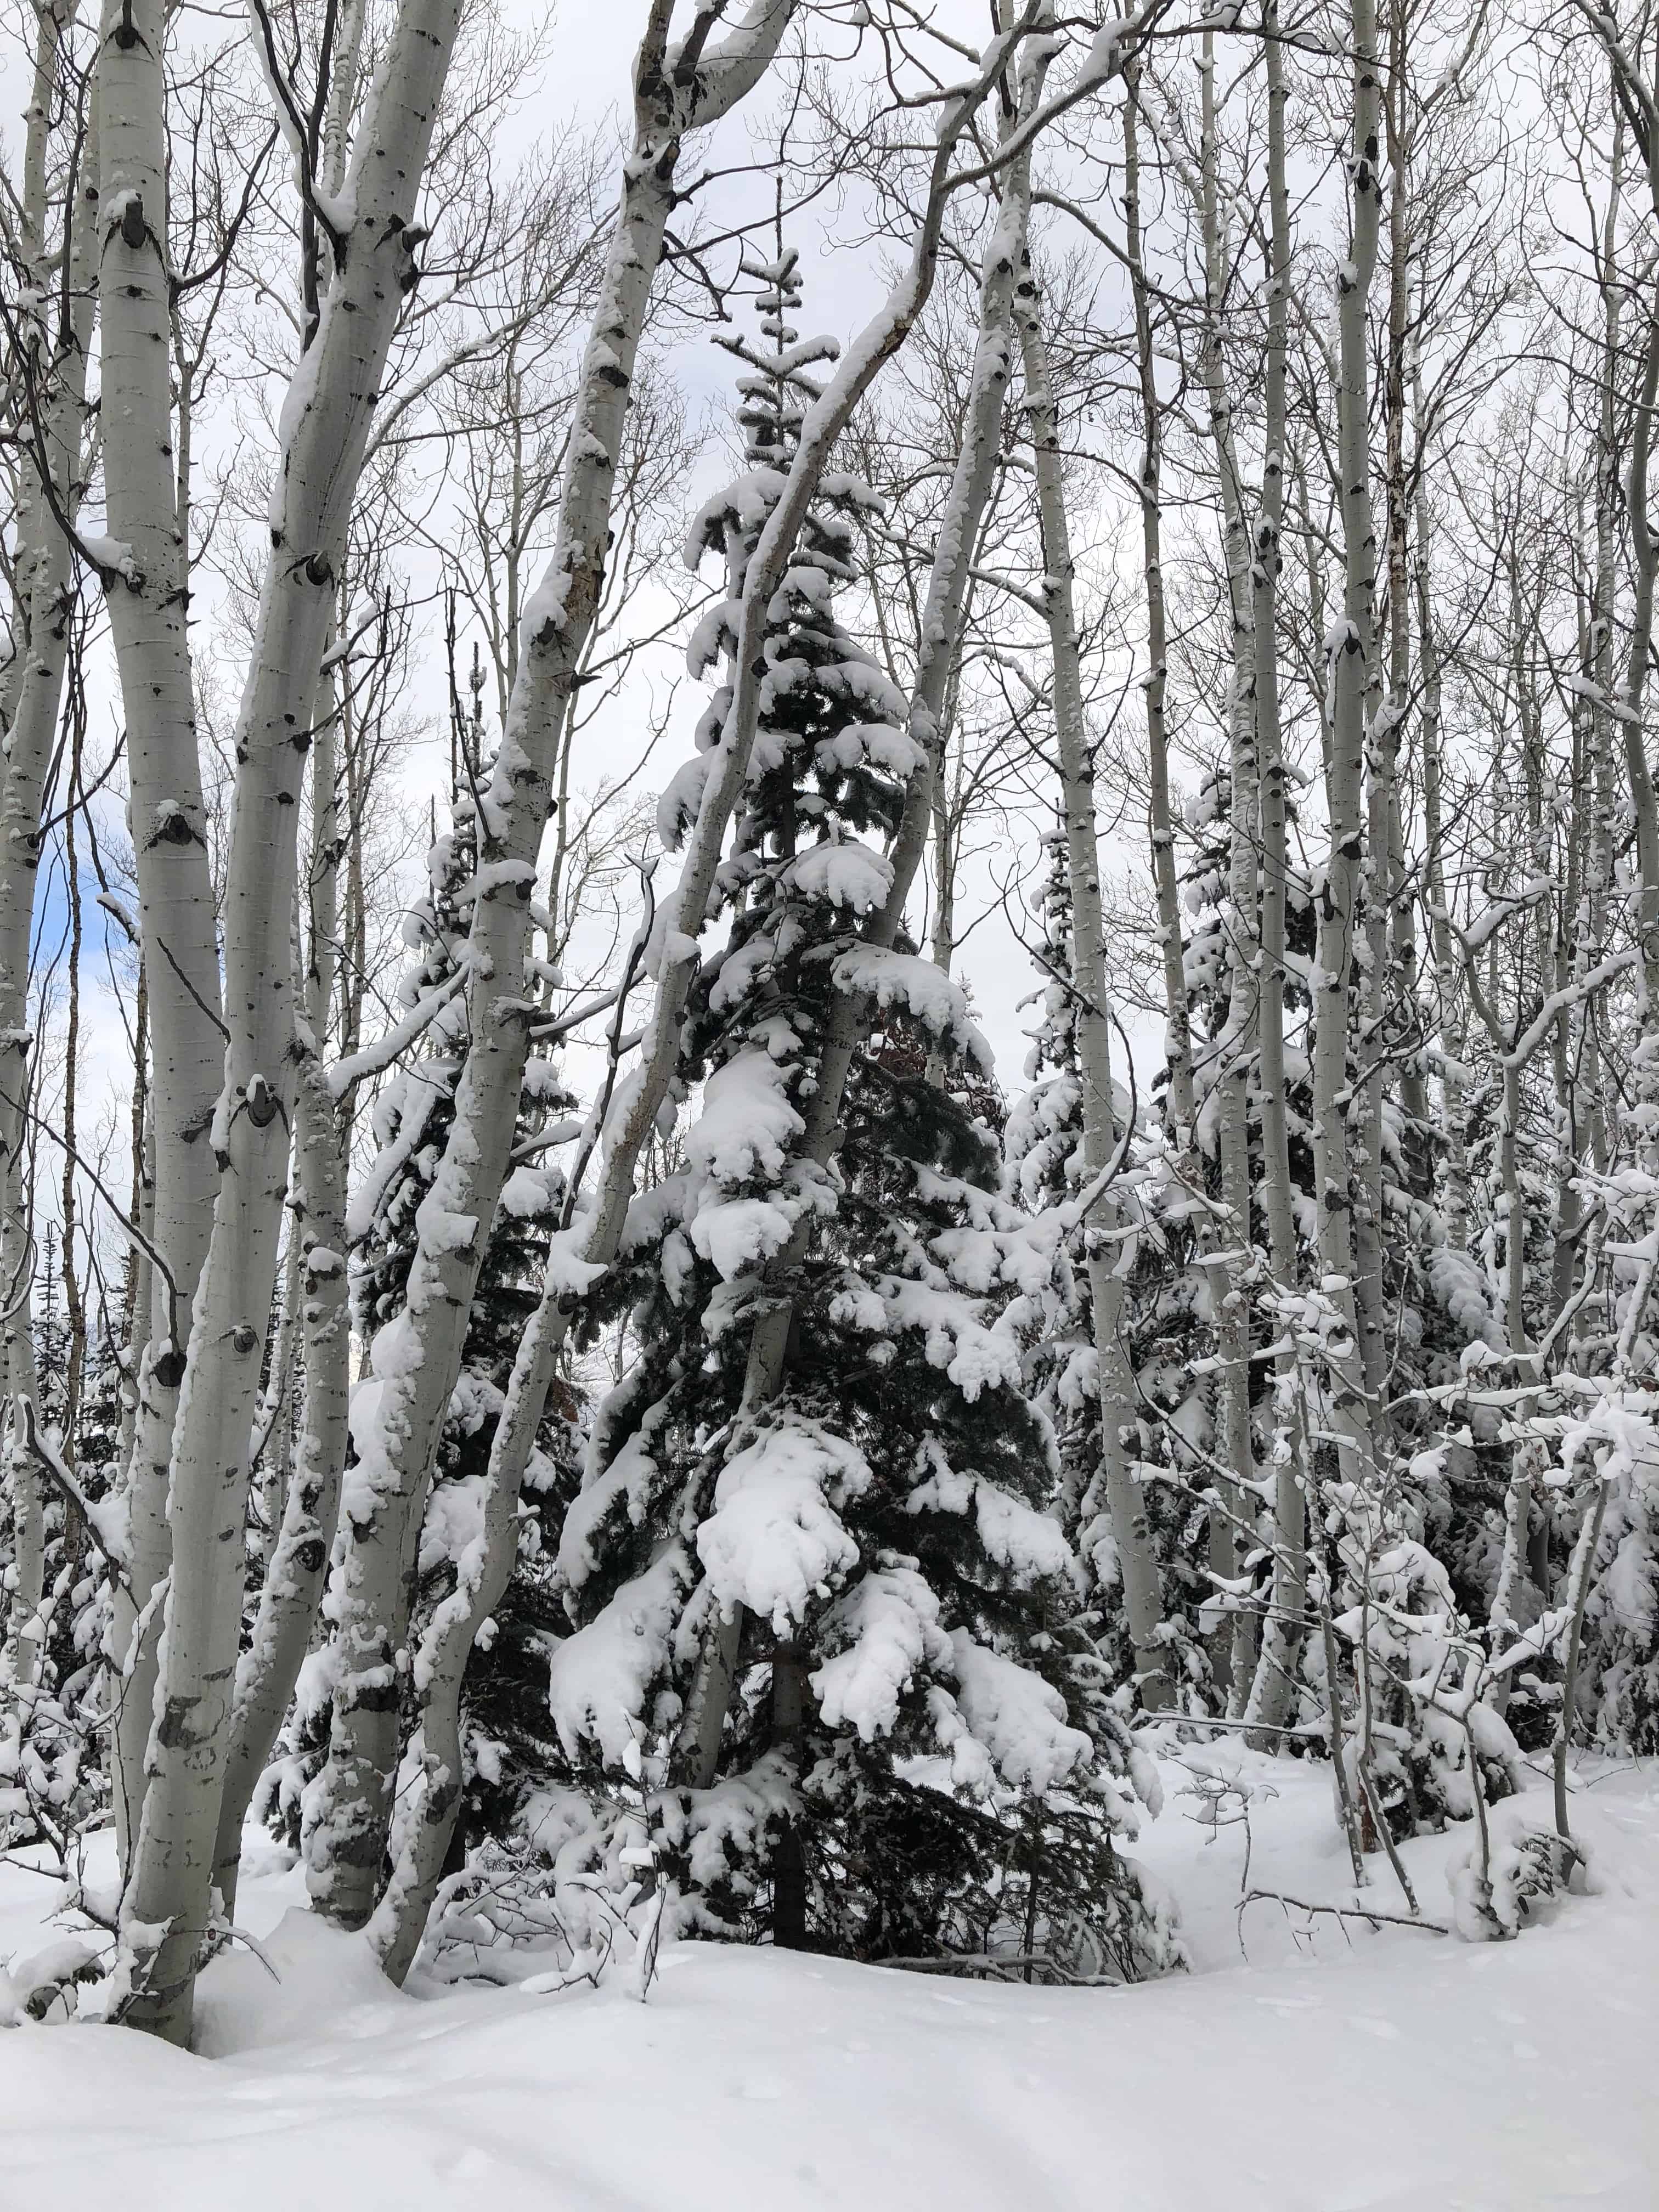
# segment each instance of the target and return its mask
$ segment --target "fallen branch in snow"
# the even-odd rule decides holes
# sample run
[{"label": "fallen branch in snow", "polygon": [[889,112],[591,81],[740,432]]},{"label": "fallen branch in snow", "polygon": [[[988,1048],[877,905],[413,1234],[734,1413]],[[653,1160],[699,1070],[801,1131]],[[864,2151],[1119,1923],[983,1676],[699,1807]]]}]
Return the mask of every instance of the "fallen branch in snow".
[{"label": "fallen branch in snow", "polygon": [[1349,1919],[1362,1920],[1375,1929],[1385,1924],[1413,1928],[1443,1936],[1451,1934],[1450,1927],[1423,1918],[1380,1911],[1372,1908],[1343,1907],[1324,1903],[1312,1902],[1275,1891],[1253,1888],[1242,1898],[1236,1910],[1239,1919],[1241,1951],[1243,1948],[1242,1918],[1246,1907],[1256,1901],[1277,1902],[1284,1908],[1294,1908],[1310,1916],[1323,1913],[1335,1917],[1340,1924]]}]

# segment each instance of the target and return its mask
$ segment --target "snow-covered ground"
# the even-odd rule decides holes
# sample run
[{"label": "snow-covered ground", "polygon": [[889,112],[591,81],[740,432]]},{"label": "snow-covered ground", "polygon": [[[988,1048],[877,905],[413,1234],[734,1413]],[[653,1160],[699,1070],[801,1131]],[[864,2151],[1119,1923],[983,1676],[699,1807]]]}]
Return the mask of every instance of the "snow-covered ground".
[{"label": "snow-covered ground", "polygon": [[[216,1963],[203,1984],[198,2057],[116,2029],[30,2025],[0,2035],[0,2207],[118,2205],[124,2212],[720,2212],[849,2207],[859,2212],[1545,2212],[1550,2208],[1659,2208],[1659,1766],[1580,1769],[1574,1827],[1592,1841],[1600,1893],[1565,1899],[1515,1942],[1480,1947],[1404,1928],[1300,1930],[1301,1916],[1260,1901],[1237,1923],[1246,1829],[1196,1825],[1180,1767],[1164,1766],[1170,1802],[1138,1851],[1181,1903],[1194,1972],[1125,1990],[1005,1988],[734,1948],[671,1948],[644,2007],[617,1979],[550,1996],[477,1986],[418,1997],[390,1991],[358,1939],[333,1936],[295,1908],[298,1877],[260,1845],[238,1912],[283,1975],[278,1986],[245,1951]],[[1352,1901],[1325,1770],[1230,1754],[1251,1787],[1249,1884],[1315,1901]],[[40,1948],[45,1881],[0,1868],[0,1958]],[[1419,1840],[1406,1854],[1425,1917],[1449,1917],[1445,1859],[1462,1837]],[[1378,1863],[1369,1899],[1398,1911],[1392,1876]]]}]

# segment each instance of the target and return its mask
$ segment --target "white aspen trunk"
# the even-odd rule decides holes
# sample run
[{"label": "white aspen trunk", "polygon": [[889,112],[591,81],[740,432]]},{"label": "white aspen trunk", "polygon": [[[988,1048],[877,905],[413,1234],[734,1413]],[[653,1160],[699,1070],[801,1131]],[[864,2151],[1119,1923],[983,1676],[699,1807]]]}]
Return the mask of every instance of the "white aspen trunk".
[{"label": "white aspen trunk", "polygon": [[1157,388],[1152,319],[1142,258],[1139,154],[1135,90],[1138,70],[1133,64],[1126,73],[1126,97],[1123,108],[1125,256],[1131,276],[1143,437],[1142,456],[1138,484],[1142,527],[1142,564],[1147,615],[1147,671],[1144,680],[1147,723],[1150,830],[1165,1000],[1166,1118],[1171,1143],[1179,1159],[1193,1145],[1195,1114],[1191,1032],[1183,954],[1182,915],[1170,790],[1165,702],[1167,683],[1167,629],[1161,552],[1161,410]]},{"label": "white aspen trunk", "polygon": [[404,0],[374,82],[337,209],[345,228],[316,333],[290,386],[270,520],[271,542],[238,727],[236,802],[226,891],[225,963],[228,1039],[211,1139],[219,1180],[175,1425],[167,1497],[172,1553],[142,1826],[124,1904],[124,1926],[166,1929],[132,2018],[172,2041],[188,2037],[193,1985],[211,1921],[211,1879],[230,1727],[240,1611],[248,1445],[274,1279],[297,1079],[290,937],[301,782],[317,678],[358,474],[379,385],[412,268],[407,240],[458,26],[459,0]]},{"label": "white aspen trunk", "polygon": [[[85,799],[82,787],[86,720],[83,706],[78,701],[70,714],[64,774],[64,897],[68,910],[67,993],[64,1013],[59,1243],[68,1344],[64,1370],[61,1425],[64,1462],[72,1471],[76,1462],[76,1442],[86,1348],[85,1302],[76,1262],[77,1220],[76,1182],[79,1161],[78,1093],[81,1069],[81,968],[83,944],[83,917],[81,902],[79,826],[76,811]],[[26,1353],[10,1362],[13,1373],[24,1375],[33,1386],[34,1361],[31,1331]]]},{"label": "white aspen trunk", "polygon": [[[1620,510],[1619,402],[1623,295],[1615,262],[1623,193],[1625,140],[1624,115],[1615,112],[1610,163],[1608,204],[1602,232],[1601,299],[1603,320],[1599,349],[1600,403],[1597,417],[1595,507],[1595,570],[1588,674],[1594,686],[1589,733],[1591,757],[1586,777],[1591,811],[1583,903],[1584,926],[1580,933],[1582,973],[1599,966],[1607,950],[1609,904],[1614,884],[1615,791],[1613,711],[1614,629]],[[1606,1172],[1610,1155],[1610,1112],[1605,1092],[1597,1025],[1585,1020],[1583,1066],[1588,1145],[1596,1172]]]},{"label": "white aspen trunk", "polygon": [[[307,1880],[314,1904],[341,1926],[362,1927],[373,1908],[386,1844],[398,1756],[397,1667],[406,1646],[418,1536],[441,1425],[459,1365],[472,1294],[507,1164],[537,998],[524,987],[531,900],[569,696],[599,604],[613,487],[631,380],[686,134],[720,118],[761,79],[793,12],[793,0],[756,0],[726,45],[706,55],[667,46],[672,0],[655,0],[635,69],[635,133],[574,410],[555,551],[542,585],[528,604],[504,740],[480,817],[479,881],[468,952],[469,1046],[442,1162],[420,1213],[404,1313],[376,1340],[376,1370],[384,1385],[374,1437],[361,1454],[335,1609],[341,1654],[329,1758],[307,1844]],[[621,1127],[609,1138],[607,1235],[614,1244],[637,1157],[665,1090],[690,961],[665,959],[658,1019],[646,1044],[646,1071],[622,1102]],[[680,896],[694,935],[708,894],[726,814],[719,811],[713,854],[700,837]],[[724,750],[722,775],[710,784],[728,812],[746,763],[747,745]]]},{"label": "white aspen trunk", "polygon": [[148,1057],[147,989],[141,960],[138,969],[137,1012],[134,1031],[136,1060],[133,1105],[134,1142],[131,1196],[132,1218],[143,1243],[130,1248],[128,1285],[125,1300],[125,1322],[121,1346],[120,1414],[115,1467],[123,1488],[129,1477],[136,1434],[138,1397],[136,1382],[149,1343],[154,1289],[154,1267],[145,1248],[153,1238],[153,1141],[144,1072]]},{"label": "white aspen trunk", "polygon": [[250,1469],[264,1527],[261,1568],[268,1573],[284,1507],[291,1465],[292,1403],[298,1364],[297,1311],[301,1292],[301,1254],[297,1227],[292,1224],[283,1260],[282,1298],[265,1388],[257,1410],[250,1454]]},{"label": "white aspen trunk", "polygon": [[[1649,481],[1656,406],[1659,406],[1659,290],[1656,287],[1649,306],[1642,380],[1632,421],[1626,506],[1635,582],[1628,659],[1614,708],[1623,734],[1629,802],[1635,831],[1636,898],[1633,920],[1638,953],[1640,1039],[1635,1052],[1633,1070],[1640,1121],[1639,1148],[1644,1164],[1651,1169],[1659,1155],[1659,804],[1646,749],[1641,714],[1653,647],[1656,580],[1659,575],[1659,544],[1652,528]],[[1640,1281],[1650,1286],[1652,1271],[1644,1269]]]},{"label": "white aspen trunk", "polygon": [[1406,462],[1407,356],[1411,343],[1408,279],[1411,155],[1414,134],[1408,125],[1407,10],[1397,5],[1389,14],[1389,64],[1384,111],[1390,182],[1389,230],[1389,301],[1382,397],[1385,423],[1389,639],[1389,696],[1378,727],[1377,747],[1388,817],[1386,871],[1389,963],[1383,1009],[1395,1037],[1403,1040],[1400,1060],[1400,1100],[1405,1127],[1402,1147],[1408,1187],[1414,1198],[1428,1197],[1432,1165],[1426,1149],[1427,1101],[1423,1048],[1414,1036],[1418,964],[1414,887],[1407,877],[1399,767],[1400,747],[1411,700],[1409,530]]},{"label": "white aspen trunk", "polygon": [[[1311,516],[1306,464],[1301,447],[1292,434],[1287,434],[1287,459],[1294,485],[1311,633],[1322,643],[1320,649],[1327,664],[1329,653],[1322,642],[1328,636],[1326,578],[1322,557],[1327,533],[1316,534]],[[1319,730],[1322,779],[1328,785],[1332,771],[1331,696],[1327,666],[1325,682],[1311,688]]]},{"label": "white aspen trunk", "polygon": [[[1589,842],[1590,808],[1584,799],[1589,718],[1583,698],[1574,702],[1571,727],[1570,797],[1564,825],[1565,878],[1557,920],[1548,905],[1542,911],[1551,922],[1543,951],[1547,989],[1559,999],[1562,1010],[1551,1034],[1551,1073],[1554,1104],[1556,1218],[1547,1333],[1570,1299],[1583,1223],[1577,1184],[1582,1168],[1583,1126],[1578,1069],[1583,1034],[1594,1027],[1583,1006],[1570,1009],[1569,998],[1582,954],[1575,941],[1583,913],[1583,877]],[[1546,854],[1541,865],[1547,870],[1553,860]]]},{"label": "white aspen trunk", "polygon": [[1383,1109],[1389,958],[1388,855],[1394,788],[1393,747],[1389,735],[1393,702],[1382,696],[1376,639],[1372,634],[1370,686],[1363,709],[1366,723],[1365,837],[1361,866],[1364,960],[1358,988],[1358,1023],[1353,1043],[1358,1066],[1350,1170],[1356,1310],[1359,1327],[1361,1373],[1376,1420],[1379,1420],[1388,1359],[1384,1321]]},{"label": "white aspen trunk", "polygon": [[[1231,629],[1232,668],[1229,718],[1231,780],[1229,897],[1224,924],[1227,933],[1228,1009],[1221,1032],[1211,1046],[1218,1100],[1218,1144],[1230,1248],[1218,1330],[1221,1369],[1220,1460],[1235,1479],[1218,1478],[1220,1510],[1211,1515],[1208,1547],[1211,1572],[1224,1583],[1237,1579],[1248,1543],[1245,1488],[1255,1477],[1250,1410],[1250,1286],[1255,1272],[1251,1229],[1249,1117],[1253,1048],[1257,1034],[1258,917],[1255,848],[1259,828],[1255,637],[1250,550],[1220,331],[1228,261],[1220,210],[1213,31],[1205,30],[1201,54],[1201,169],[1200,191],[1206,283],[1202,364],[1216,462]],[[1212,1668],[1217,1684],[1239,1708],[1255,1674],[1249,1616],[1228,1611],[1210,1638]]]},{"label": "white aspen trunk", "polygon": [[1424,416],[1419,365],[1413,364],[1418,460],[1414,541],[1414,564],[1421,678],[1420,728],[1426,885],[1431,945],[1440,1012],[1442,1138],[1444,1157],[1444,1222],[1448,1244],[1460,1251],[1468,1246],[1469,1199],[1462,1066],[1464,1025],[1445,882],[1442,769],[1442,700],[1439,651],[1432,611],[1430,526],[1424,457]]},{"label": "white aspen trunk", "polygon": [[[92,95],[79,168],[70,182],[57,250],[49,234],[47,154],[64,18],[52,0],[38,10],[33,76],[27,118],[18,244],[42,311],[29,365],[55,500],[49,500],[28,457],[21,464],[15,545],[15,620],[19,642],[0,702],[5,740],[0,770],[0,1286],[10,1304],[0,1384],[8,1402],[35,1390],[23,1111],[31,1036],[27,1014],[29,964],[45,784],[59,725],[72,606],[72,553],[58,514],[72,523],[81,505],[87,362],[96,307],[97,157],[96,94]],[[44,1562],[44,1500],[33,1459],[19,1449],[9,1455],[14,1541],[13,1581],[0,1649],[0,1684],[27,1690],[37,1678]]]},{"label": "white aspen trunk", "polygon": [[[442,1873],[459,1809],[463,1776],[460,1708],[466,1666],[479,1631],[502,1600],[516,1559],[521,1471],[515,1480],[504,1464],[500,1439],[507,1428],[505,1414],[492,1449],[483,1506],[482,1558],[475,1573],[459,1577],[457,1589],[436,1608],[416,1654],[414,1670],[420,1686],[420,1713],[413,1739],[399,1769],[399,1802],[388,1839],[391,1875],[368,1923],[367,1935],[391,1981],[401,1987],[416,1957]],[[530,1394],[519,1386],[526,1364],[521,1352],[508,1387],[508,1411],[528,1402]],[[533,1446],[535,1425],[532,1421],[524,1458]]]},{"label": "white aspen trunk", "polygon": [[[1642,372],[1629,428],[1630,458],[1624,489],[1634,591],[1625,673],[1613,702],[1613,716],[1622,730],[1629,804],[1634,828],[1636,901],[1633,921],[1638,951],[1639,1037],[1632,1070],[1638,1102],[1638,1142],[1644,1167],[1659,1163],[1659,805],[1642,726],[1643,703],[1653,648],[1656,580],[1659,580],[1659,545],[1653,531],[1649,478],[1659,395],[1659,283],[1650,294],[1641,355]],[[1617,95],[1614,110],[1651,118],[1656,112],[1653,93],[1620,38],[1613,17],[1591,10],[1579,0],[1579,7],[1607,51]],[[1639,138],[1655,215],[1659,217],[1659,145],[1649,125]],[[1615,288],[1610,255],[1601,277],[1607,343],[1616,330],[1611,303]],[[1615,169],[1606,235],[1615,239],[1620,173]],[[1632,1311],[1620,1323],[1620,1343],[1632,1342],[1641,1316]],[[1638,1298],[1644,1304],[1656,1271],[1643,1267]]]},{"label": "white aspen trunk", "polygon": [[[1520,1063],[1506,1055],[1504,1062],[1502,1102],[1498,1120],[1500,1184],[1504,1206],[1505,1256],[1505,1322],[1510,1349],[1517,1353],[1526,1349],[1524,1238],[1525,1221],[1519,1174],[1518,1144],[1522,1105]],[[1493,1042],[1500,1049],[1509,1040],[1496,1036]]]},{"label": "white aspen trunk", "polygon": [[[1506,1491],[1504,1534],[1499,1568],[1489,1615],[1492,1657],[1496,1660],[1510,1647],[1521,1632],[1514,1613],[1516,1591],[1526,1567],[1533,1478],[1548,1471],[1548,1450],[1536,1439],[1527,1439],[1514,1449],[1510,1479]],[[1513,1680],[1510,1671],[1493,1675],[1486,1699],[1499,1714],[1505,1712]]]},{"label": "white aspen trunk", "polygon": [[[1112,1101],[1109,1003],[1093,787],[1073,600],[1074,568],[1061,473],[1059,418],[1041,325],[1041,292],[1028,270],[1015,300],[1024,361],[1026,409],[1036,461],[1054,676],[1055,720],[1073,902],[1073,967],[1079,999],[1078,1037],[1084,1078],[1084,1158],[1085,1175],[1092,1180],[1109,1168],[1118,1139]],[[1126,1437],[1133,1422],[1133,1384],[1119,1332],[1125,1287],[1115,1270],[1117,1209],[1109,1193],[1098,1206],[1099,1223],[1085,1229],[1086,1258],[1099,1377],[1104,1487],[1121,1578],[1124,1612],[1135,1657],[1139,1693],[1147,1710],[1159,1710],[1170,1700],[1168,1654],[1162,1638],[1163,1601],[1145,1500],[1130,1462]]]},{"label": "white aspen trunk", "polygon": [[228,1917],[234,1911],[242,1825],[289,1706],[322,1595],[337,1522],[348,1441],[350,1340],[346,1249],[347,1161],[342,1117],[323,1066],[337,972],[340,834],[337,799],[338,701],[333,669],[323,677],[312,760],[313,824],[301,1054],[295,1105],[295,1194],[290,1231],[295,1256],[296,1322],[303,1346],[303,1407],[292,1476],[279,1500],[281,1512],[248,1650],[238,1662],[231,1730],[215,1851],[215,1879]]},{"label": "white aspen trunk", "polygon": [[223,1068],[218,955],[197,744],[187,629],[188,559],[178,520],[171,391],[172,310],[166,250],[165,9],[157,0],[106,0],[98,68],[102,183],[100,199],[101,417],[109,533],[127,549],[125,568],[103,579],[126,720],[130,821],[137,878],[153,1062],[154,1242],[167,1269],[155,1271],[150,1338],[139,1376],[134,1447],[124,1504],[129,1589],[118,1589],[112,1611],[111,1656],[122,1677],[112,1743],[112,1790],[123,1870],[130,1884],[152,1722],[161,1606],[152,1601],[172,1565],[167,1508],[172,1438],[190,1307],[210,1233],[216,1171],[209,1132]]},{"label": "white aspen trunk", "polygon": [[[1285,990],[1288,866],[1285,777],[1279,690],[1277,602],[1283,525],[1286,400],[1286,324],[1291,271],[1291,237],[1285,137],[1285,93],[1277,0],[1267,0],[1263,22],[1267,100],[1267,150],[1270,232],[1267,345],[1264,385],[1264,465],[1251,574],[1262,845],[1259,1006],[1262,1189],[1272,1275],[1287,1293],[1298,1285],[1297,1243],[1292,1208],[1285,1090]],[[1278,1748],[1276,1735],[1293,1708],[1308,1602],[1306,1537],[1309,1469],[1297,1352],[1288,1328],[1279,1326],[1275,1358],[1274,1553],[1271,1601],[1247,1711],[1265,1730],[1254,1742],[1259,1749]]]},{"label": "white aspen trunk", "polygon": [[1367,713],[1374,672],[1375,538],[1369,480],[1367,300],[1376,260],[1379,225],[1378,81],[1374,0],[1356,0],[1352,19],[1354,52],[1351,234],[1347,258],[1339,274],[1338,455],[1345,552],[1343,615],[1328,636],[1330,755],[1326,781],[1330,851],[1318,904],[1310,1145],[1316,1170],[1319,1258],[1324,1286],[1342,1328],[1327,1358],[1324,1387],[1330,1396],[1343,1478],[1364,1481],[1374,1466],[1371,1414],[1362,1366],[1354,1279],[1353,1208],[1344,1099],[1348,1077],[1350,969],[1364,843],[1360,811]]}]

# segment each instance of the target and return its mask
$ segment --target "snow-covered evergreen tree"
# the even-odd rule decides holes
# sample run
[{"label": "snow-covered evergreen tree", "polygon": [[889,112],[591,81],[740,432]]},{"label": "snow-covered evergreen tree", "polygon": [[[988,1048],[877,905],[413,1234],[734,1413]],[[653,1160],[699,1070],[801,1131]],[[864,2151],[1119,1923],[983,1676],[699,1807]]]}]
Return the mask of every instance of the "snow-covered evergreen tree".
[{"label": "snow-covered evergreen tree", "polygon": [[[1025,1340],[1054,1266],[1054,1237],[1000,1194],[997,1148],[962,1096],[991,1066],[960,988],[915,954],[861,943],[857,925],[887,890],[881,842],[896,827],[917,750],[902,727],[906,702],[845,627],[835,602],[854,579],[853,514],[876,505],[866,484],[833,475],[821,483],[763,644],[769,678],[745,804],[718,888],[726,939],[703,964],[685,1028],[680,1082],[697,1099],[682,1172],[635,1200],[617,1288],[631,1300],[638,1359],[598,1419],[583,1491],[567,1518],[559,1562],[578,1632],[554,1653],[552,1708],[569,1751],[641,1783],[686,1921],[871,1957],[1012,1944],[1033,1878],[1041,1928],[1131,1974],[1167,1961],[1170,1938],[1113,1845],[1134,1826],[1130,1750],[1079,1613],[1078,1566],[1049,1506],[1058,1472],[1048,1427],[1024,1394]],[[695,672],[735,648],[732,613],[828,343],[799,343],[795,255],[757,265],[763,347],[738,343],[746,468],[696,520],[686,550],[724,556],[727,592],[691,643]],[[836,994],[865,994],[878,1025],[855,1058],[833,1157],[812,1158],[803,1144]],[[729,693],[720,687],[660,814],[671,844],[692,811]],[[763,1401],[747,1388],[754,1329],[788,1308],[781,1389]],[[944,1056],[947,1089],[925,1079],[927,1052]]]},{"label": "snow-covered evergreen tree", "polygon": [[58,1293],[56,1226],[49,1224],[43,1243],[46,1262],[33,1322],[37,1391],[24,1431],[12,1427],[9,1449],[29,1459],[52,1458],[63,1472],[60,1482],[49,1485],[44,1504],[43,1638],[37,1678],[27,1698],[8,1711],[0,1734],[0,1839],[16,1844],[41,1839],[58,1848],[107,1805],[109,1784],[100,1735],[105,1674],[101,1656],[109,1606],[108,1530],[88,1526],[88,1515],[65,1494],[71,1482],[96,1520],[112,1489],[119,1417],[119,1369],[107,1345],[89,1359],[73,1437],[63,1433],[70,1336]]}]

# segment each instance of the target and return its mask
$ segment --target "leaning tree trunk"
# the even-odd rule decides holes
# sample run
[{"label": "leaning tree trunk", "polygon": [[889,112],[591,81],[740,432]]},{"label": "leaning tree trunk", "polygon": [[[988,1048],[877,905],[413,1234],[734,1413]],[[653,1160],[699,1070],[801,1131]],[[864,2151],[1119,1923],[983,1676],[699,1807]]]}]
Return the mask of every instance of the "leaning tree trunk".
[{"label": "leaning tree trunk", "polygon": [[[523,985],[538,858],[548,817],[558,740],[599,601],[616,470],[633,372],[672,208],[682,142],[691,131],[717,120],[761,79],[793,12],[793,0],[756,0],[727,44],[705,55],[667,46],[672,0],[655,0],[636,67],[635,143],[624,164],[622,201],[578,388],[554,556],[528,606],[503,743],[479,817],[480,851],[468,959],[469,1045],[442,1161],[420,1212],[404,1311],[375,1339],[375,1371],[383,1386],[373,1435],[361,1437],[334,1624],[341,1647],[330,1749],[307,1842],[307,1881],[314,1903],[340,1926],[361,1927],[372,1912],[386,1845],[398,1756],[395,1661],[407,1642],[419,1533],[443,1420],[459,1367],[471,1303],[508,1162],[538,997]],[[626,1165],[613,1205],[624,1204],[634,1164],[664,1094],[690,963],[669,956],[643,1076],[628,1089],[609,1151]],[[727,747],[703,812],[731,805],[741,782],[747,750]],[[713,860],[702,872],[690,865],[679,896],[694,936],[712,880]]]}]

